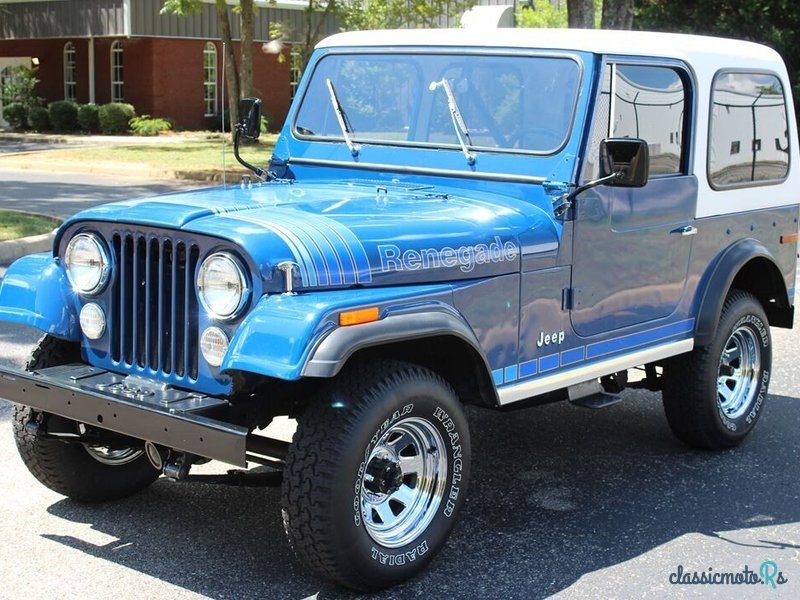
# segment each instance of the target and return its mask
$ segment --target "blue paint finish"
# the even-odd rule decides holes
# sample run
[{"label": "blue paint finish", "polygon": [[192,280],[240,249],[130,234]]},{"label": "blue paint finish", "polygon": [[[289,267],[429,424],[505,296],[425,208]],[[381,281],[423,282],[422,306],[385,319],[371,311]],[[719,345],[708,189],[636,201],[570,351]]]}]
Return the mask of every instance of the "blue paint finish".
[{"label": "blue paint finish", "polygon": [[553,354],[551,355],[545,356],[539,359],[539,372],[541,373],[559,368],[559,354]]},{"label": "blue paint finish", "polygon": [[505,383],[516,381],[518,377],[517,375],[518,369],[516,365],[512,365],[504,369],[504,373],[503,377]]},{"label": "blue paint finish", "polygon": [[538,366],[538,360],[531,360],[520,364],[519,367],[519,373],[520,379],[522,379],[536,375],[538,371],[537,364]]},{"label": "blue paint finish", "polygon": [[592,344],[587,346],[587,360],[626,350],[630,350],[657,342],[661,342],[676,338],[685,337],[694,330],[694,319],[687,319],[678,322],[647,330],[637,333],[631,334]]},{"label": "blue paint finish", "polygon": [[580,347],[565,351],[561,353],[561,366],[565,366],[580,362],[584,360],[585,352],[585,347]]},{"label": "blue paint finish", "polygon": [[492,378],[495,385],[498,386],[503,384],[504,376],[504,369],[496,369],[492,371]]},{"label": "blue paint finish", "polygon": [[80,339],[78,316],[73,303],[74,294],[65,273],[49,253],[43,253],[26,256],[13,263],[8,269],[0,285],[0,320],[34,327],[44,332],[65,340],[76,341]]},{"label": "blue paint finish", "polygon": [[452,288],[448,285],[397,287],[317,292],[313,294],[273,295],[263,297],[243,321],[231,342],[230,347],[221,367],[222,372],[243,371],[288,380],[298,380],[311,350],[319,339],[338,326],[338,313],[345,310],[378,305],[383,315],[389,307],[416,305],[419,310],[423,310],[433,301],[441,304],[443,300],[452,301]]}]

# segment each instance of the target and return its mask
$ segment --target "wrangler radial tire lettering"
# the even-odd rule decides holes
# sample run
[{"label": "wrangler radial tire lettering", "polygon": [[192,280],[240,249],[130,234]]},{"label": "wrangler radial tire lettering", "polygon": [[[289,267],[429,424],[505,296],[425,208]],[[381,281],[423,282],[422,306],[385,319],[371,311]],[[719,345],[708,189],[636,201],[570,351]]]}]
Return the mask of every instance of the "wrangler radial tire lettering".
[{"label": "wrangler radial tire lettering", "polygon": [[712,343],[695,349],[690,353],[675,357],[666,362],[664,367],[663,402],[666,416],[671,429],[680,440],[693,447],[718,450],[732,447],[739,444],[753,428],[761,413],[765,402],[771,371],[772,346],[768,320],[759,302],[750,294],[740,290],[731,290],[723,306],[715,337]]},{"label": "wrangler radial tire lettering", "polygon": [[373,590],[399,583],[423,569],[443,546],[466,496],[470,462],[470,438],[464,412],[453,390],[441,377],[426,369],[397,361],[355,364],[324,389],[301,417],[286,463],[282,494],[282,515],[289,542],[298,558],[320,575],[357,590]]},{"label": "wrangler radial tire lettering", "polygon": [[[25,465],[35,478],[51,490],[80,502],[93,503],[120,499],[134,494],[147,487],[158,478],[159,472],[153,468],[142,453],[137,457],[128,452],[125,460],[120,459],[118,464],[113,464],[113,459],[105,458],[97,451],[103,462],[97,458],[82,444],[64,442],[28,432],[24,426],[31,418],[32,408],[14,404],[12,419],[13,432],[17,448]],[[77,344],[62,341],[51,336],[43,336],[26,367],[27,371],[80,361],[80,351]]]}]

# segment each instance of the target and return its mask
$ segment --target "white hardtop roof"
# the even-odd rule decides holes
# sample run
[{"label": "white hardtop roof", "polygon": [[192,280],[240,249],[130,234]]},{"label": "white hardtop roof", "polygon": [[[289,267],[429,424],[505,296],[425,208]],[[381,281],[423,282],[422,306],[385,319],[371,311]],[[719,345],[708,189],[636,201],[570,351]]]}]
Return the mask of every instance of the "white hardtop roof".
[{"label": "white hardtop roof", "polygon": [[493,48],[556,49],[608,54],[667,57],[685,60],[690,63],[699,60],[707,61],[716,59],[728,66],[746,66],[751,63],[764,64],[783,64],[778,53],[766,46],[746,41],[694,35],[637,31],[521,28],[499,28],[494,30],[458,29],[416,29],[359,31],[336,34],[321,41],[317,48],[358,47],[400,47],[423,46]]}]

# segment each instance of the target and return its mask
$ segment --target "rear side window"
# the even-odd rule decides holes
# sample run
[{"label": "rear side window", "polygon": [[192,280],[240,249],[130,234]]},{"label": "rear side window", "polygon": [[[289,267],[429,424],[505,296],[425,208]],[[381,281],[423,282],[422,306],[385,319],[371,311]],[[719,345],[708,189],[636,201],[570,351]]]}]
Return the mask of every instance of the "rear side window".
[{"label": "rear side window", "polygon": [[778,77],[772,74],[737,72],[720,72],[714,79],[711,102],[711,116],[708,155],[708,173],[711,186],[718,188],[751,185],[782,181],[786,177],[789,167],[789,147],[786,102],[783,87]]}]

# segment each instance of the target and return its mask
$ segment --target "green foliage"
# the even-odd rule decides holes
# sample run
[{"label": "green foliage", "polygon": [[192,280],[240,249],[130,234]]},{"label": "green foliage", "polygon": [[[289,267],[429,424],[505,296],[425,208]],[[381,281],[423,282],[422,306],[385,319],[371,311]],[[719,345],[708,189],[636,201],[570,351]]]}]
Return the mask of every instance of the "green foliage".
[{"label": "green foliage", "polygon": [[523,8],[517,12],[517,26],[525,28],[566,28],[568,24],[568,17],[566,3],[553,4],[548,0],[534,0],[532,7],[527,7]]},{"label": "green foliage", "polygon": [[50,120],[48,110],[41,106],[34,106],[29,109],[29,114],[28,116],[30,125],[34,131],[41,132],[48,131],[50,128]]},{"label": "green foliage", "polygon": [[99,117],[99,107],[95,104],[87,104],[78,106],[77,118],[80,129],[85,132],[96,132],[100,130]]},{"label": "green foliage", "polygon": [[103,134],[114,134],[127,133],[130,129],[130,121],[135,117],[135,111],[133,105],[122,103],[108,103],[99,107],[99,121],[100,129]]},{"label": "green foliage", "polygon": [[41,106],[45,100],[36,94],[36,88],[40,81],[35,75],[37,69],[33,69],[23,66],[13,68],[11,81],[3,85],[0,91],[4,104],[9,103],[21,103],[29,110],[35,106]]},{"label": "green foliage", "polygon": [[351,0],[350,2],[342,3],[338,10],[346,30],[384,29],[389,28],[417,28],[421,27],[428,28],[439,27],[440,17],[446,14],[461,14],[476,4],[478,0]]},{"label": "green foliage", "polygon": [[172,123],[166,119],[162,118],[154,118],[149,115],[143,115],[138,117],[133,117],[130,121],[130,127],[133,131],[135,135],[142,136],[156,136],[163,132],[172,130]]},{"label": "green foliage", "polygon": [[4,118],[12,129],[23,129],[27,127],[27,123],[28,109],[23,103],[15,102],[3,107],[3,116]]},{"label": "green foliage", "polygon": [[[674,2],[667,0],[638,0],[633,27],[637,29],[716,35],[759,42],[775,48],[781,55],[786,63],[791,81],[798,82],[800,78],[800,4],[794,0],[710,0],[703,2]],[[800,100],[795,93],[796,104]]]},{"label": "green foliage", "polygon": [[175,14],[181,16],[188,16],[197,13],[202,8],[203,4],[202,0],[165,0],[160,11],[161,15]]},{"label": "green foliage", "polygon": [[50,121],[53,129],[58,132],[73,132],[79,130],[78,115],[78,108],[75,103],[68,101],[57,101],[50,104],[48,109]]}]

